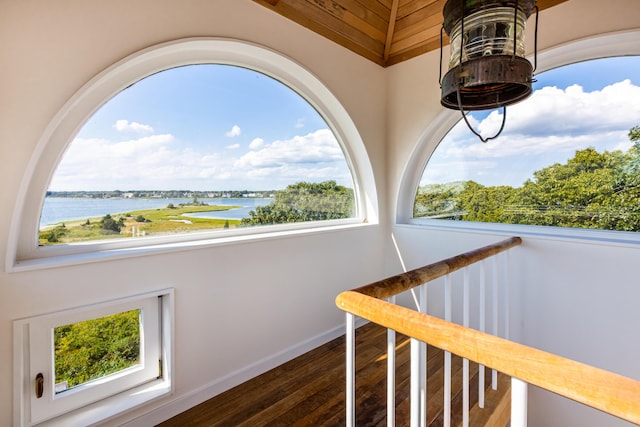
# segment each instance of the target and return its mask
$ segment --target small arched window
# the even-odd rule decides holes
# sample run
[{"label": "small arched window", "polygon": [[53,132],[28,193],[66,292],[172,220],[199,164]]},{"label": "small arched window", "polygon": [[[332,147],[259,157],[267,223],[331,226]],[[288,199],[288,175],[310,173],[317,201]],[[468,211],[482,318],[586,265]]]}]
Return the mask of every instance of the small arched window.
[{"label": "small arched window", "polygon": [[[413,217],[434,219],[628,231],[640,231],[640,81],[636,72],[640,67],[640,56],[630,56],[590,60],[560,67],[540,74],[534,84],[534,93],[529,99],[508,108],[507,122],[503,134],[497,139],[483,144],[460,122],[449,131],[431,155],[422,175],[413,206]],[[471,114],[470,121],[482,134],[494,134],[501,122],[501,112],[494,111],[484,114]]]},{"label": "small arched window", "polygon": [[171,42],[146,49],[120,61],[90,81],[67,102],[45,130],[25,178],[29,181],[21,197],[23,202],[14,214],[16,250],[12,262],[27,267],[38,259],[113,250],[139,248],[185,247],[185,242],[277,231],[377,221],[373,175],[362,140],[343,106],[315,76],[280,54],[249,43],[231,40],[198,38]]}]

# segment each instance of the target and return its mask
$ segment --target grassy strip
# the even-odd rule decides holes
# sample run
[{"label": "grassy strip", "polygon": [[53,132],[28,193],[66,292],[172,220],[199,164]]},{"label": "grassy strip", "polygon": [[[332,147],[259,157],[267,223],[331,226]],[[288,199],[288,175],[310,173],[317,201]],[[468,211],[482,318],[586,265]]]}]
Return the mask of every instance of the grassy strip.
[{"label": "grassy strip", "polygon": [[[67,222],[40,230],[39,243],[45,245],[117,238],[141,236],[175,234],[235,227],[240,224],[240,220],[232,220],[205,218],[195,218],[183,216],[185,214],[201,212],[226,211],[240,206],[192,205],[181,205],[174,207],[169,207],[112,214],[113,219],[117,221],[122,217],[124,224],[119,232],[104,230],[101,224],[102,217],[97,217]],[[52,233],[56,234],[55,238],[51,238]]]}]

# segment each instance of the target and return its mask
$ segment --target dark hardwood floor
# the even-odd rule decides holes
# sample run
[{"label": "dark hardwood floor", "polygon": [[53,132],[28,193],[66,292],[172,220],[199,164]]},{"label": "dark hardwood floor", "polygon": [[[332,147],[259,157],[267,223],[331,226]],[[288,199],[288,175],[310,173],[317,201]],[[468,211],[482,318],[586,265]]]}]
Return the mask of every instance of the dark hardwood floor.
[{"label": "dark hardwood floor", "polygon": [[[160,424],[161,427],[188,426],[252,426],[345,426],[345,350],[344,336],[332,341],[186,411]],[[357,426],[386,426],[386,329],[373,324],[367,324],[356,331],[356,406]],[[442,405],[443,387],[443,352],[429,346],[427,363],[428,379],[427,426],[441,426],[443,422]],[[396,425],[405,426],[409,424],[409,340],[400,334],[397,338],[396,381]],[[461,423],[462,392],[462,360],[454,356],[452,366],[452,426]],[[499,403],[508,383],[501,377],[502,386],[498,393],[488,391],[487,404]],[[472,364],[470,369],[476,385],[471,387],[471,406],[477,402],[477,366]],[[483,415],[474,414],[472,426],[484,425]],[[487,368],[486,378],[489,385],[490,372]]]}]

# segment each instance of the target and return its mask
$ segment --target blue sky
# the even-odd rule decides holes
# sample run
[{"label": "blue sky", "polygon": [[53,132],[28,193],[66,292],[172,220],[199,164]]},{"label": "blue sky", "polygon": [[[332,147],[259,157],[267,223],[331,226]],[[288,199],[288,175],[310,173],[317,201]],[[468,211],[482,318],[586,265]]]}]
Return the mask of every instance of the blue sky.
[{"label": "blue sky", "polygon": [[[550,70],[535,76],[534,93],[530,98],[507,108],[507,119],[504,131],[497,139],[482,144],[467,128],[462,120],[451,130],[431,156],[421,180],[420,185],[467,180],[473,180],[484,185],[507,185],[518,187],[532,176],[533,172],[551,164],[564,162],[575,155],[576,150],[592,147],[599,151],[626,150],[631,146],[628,136],[629,128],[640,125],[640,57],[622,57],[588,61]],[[499,129],[502,119],[501,109],[474,115],[469,119],[484,137],[492,135]]]},{"label": "blue sky", "polygon": [[[107,102],[85,124],[70,145],[52,179],[49,190],[132,190],[139,189],[236,190],[273,190],[302,180],[316,182],[332,179],[345,186],[353,186],[343,153],[321,116],[300,96],[276,80],[251,70],[223,65],[198,65],[175,68],[148,77],[126,89]],[[472,179],[485,185],[521,185],[535,170],[572,157],[577,149],[593,147],[599,150],[627,149],[630,145],[627,135],[629,129],[640,123],[640,57],[623,57],[584,62],[548,71],[535,76],[534,93],[529,99],[508,108],[506,128],[499,138],[483,144],[460,121],[435,151],[421,180],[421,185]],[[501,123],[500,109],[490,112],[474,113],[470,120],[484,135],[492,135]]]},{"label": "blue sky", "polygon": [[350,173],[342,151],[324,120],[308,102],[283,84],[261,73],[237,67],[221,65],[196,65],[176,68],[152,75],[129,87],[104,104],[85,124],[69,147],[50,184],[50,190],[177,189],[202,190],[264,190],[279,189],[302,180],[317,182],[332,179],[352,188]]}]

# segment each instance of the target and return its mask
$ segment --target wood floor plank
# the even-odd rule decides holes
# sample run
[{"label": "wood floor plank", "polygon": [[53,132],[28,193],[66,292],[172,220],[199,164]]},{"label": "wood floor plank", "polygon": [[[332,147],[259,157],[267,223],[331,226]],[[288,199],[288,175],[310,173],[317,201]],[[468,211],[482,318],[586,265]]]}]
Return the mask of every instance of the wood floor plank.
[{"label": "wood floor plank", "polygon": [[[160,424],[159,427],[175,427],[179,426],[208,427],[218,426],[231,427],[290,426],[340,426],[345,424],[345,341],[343,336],[231,389]],[[386,329],[373,324],[368,324],[356,330],[356,425],[365,427],[386,426],[386,384],[387,380]],[[410,344],[406,336],[398,335],[396,341],[396,425],[408,425],[410,404]],[[444,353],[440,350],[429,346],[427,350],[427,370],[428,374],[427,401],[428,425],[442,425],[443,367]],[[452,389],[457,390],[452,397],[452,407],[459,412],[461,405],[462,360],[454,355],[452,359]],[[487,395],[487,401],[500,403],[504,412],[504,403],[496,393]],[[472,406],[477,402],[477,377],[473,376],[476,385],[472,387]],[[472,365],[472,376],[477,374],[478,369]],[[456,423],[461,416],[454,414]]]},{"label": "wood floor plank", "polygon": [[[475,426],[479,425],[488,426],[502,427],[506,426],[510,419],[511,399],[510,400],[511,378],[499,372],[498,377],[498,385],[497,390],[493,390],[489,384],[485,393],[485,409],[479,408],[477,404],[472,408],[470,414],[470,425]],[[488,410],[490,408],[493,410]]]}]

